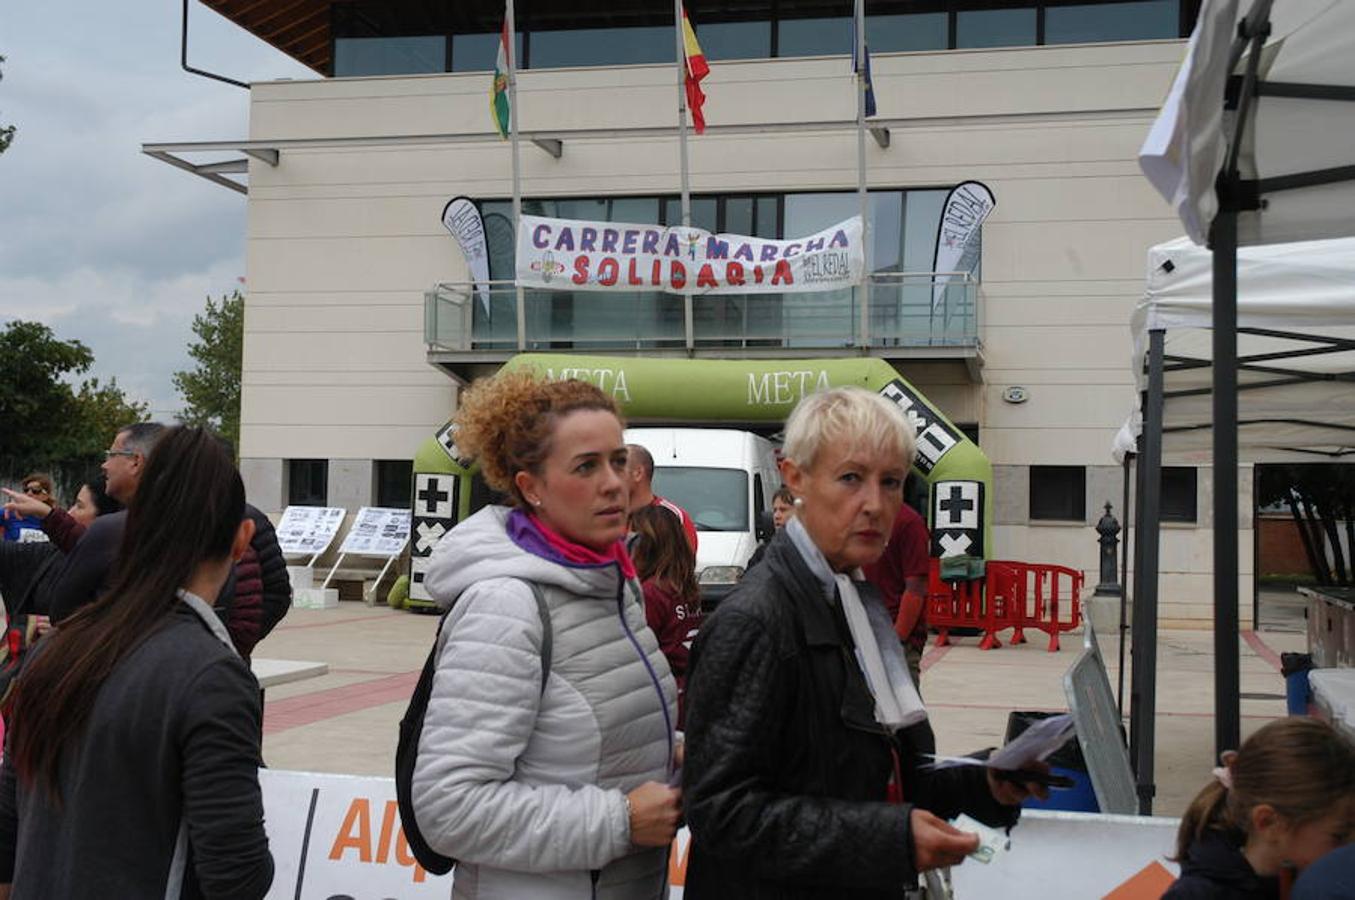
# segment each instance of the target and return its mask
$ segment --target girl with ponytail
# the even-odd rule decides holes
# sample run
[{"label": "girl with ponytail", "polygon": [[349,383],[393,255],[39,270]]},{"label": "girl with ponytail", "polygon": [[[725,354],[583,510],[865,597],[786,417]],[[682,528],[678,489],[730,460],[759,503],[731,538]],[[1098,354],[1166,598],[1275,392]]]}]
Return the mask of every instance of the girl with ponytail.
[{"label": "girl with ponytail", "polygon": [[1210,898],[1236,898],[1240,900],[1268,900],[1284,896],[1293,876],[1318,858],[1350,840],[1355,822],[1355,747],[1321,720],[1293,716],[1267,724],[1243,743],[1240,751],[1226,753],[1213,781],[1200,791],[1183,817],[1178,835],[1177,860],[1181,865],[1182,876],[1164,896],[1164,900],[1204,900]]}]

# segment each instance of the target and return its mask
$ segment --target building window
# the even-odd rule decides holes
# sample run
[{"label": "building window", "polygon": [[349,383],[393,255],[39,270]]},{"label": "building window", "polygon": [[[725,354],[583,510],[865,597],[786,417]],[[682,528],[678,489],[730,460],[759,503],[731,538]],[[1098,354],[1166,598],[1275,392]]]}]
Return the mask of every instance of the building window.
[{"label": "building window", "polygon": [[869,48],[876,53],[887,52],[940,50],[947,49],[949,45],[949,26],[947,13],[943,12],[930,13],[868,16],[867,21],[867,39]]},{"label": "building window", "polygon": [[327,505],[327,487],[328,461],[324,459],[294,459],[288,461],[288,505],[319,506]]},{"label": "building window", "polygon": [[1197,519],[1197,469],[1190,467],[1163,467],[1161,471],[1160,520],[1166,522],[1195,523]]},{"label": "building window", "polygon": [[1031,466],[1029,472],[1029,507],[1031,520],[1046,521],[1086,521],[1086,471],[1084,466]]},{"label": "building window", "polygon": [[565,30],[533,31],[530,38],[529,63],[532,69],[639,64],[673,63],[676,53],[673,27],[653,26],[624,28],[586,28]]},{"label": "building window", "polygon": [[[1023,2],[1019,0],[931,0],[925,3],[895,2],[874,4],[885,9],[867,16],[867,41],[875,53],[1175,38],[1189,34],[1201,0],[1106,0],[1102,2]],[[333,76],[348,76],[487,71],[493,68],[503,8],[463,3],[393,3],[388,0],[347,0],[332,4]],[[671,7],[587,2],[567,8],[544,4],[520,4],[516,21],[519,69],[644,64],[674,64],[675,42]],[[841,14],[850,6],[811,0],[745,0],[735,5],[711,1],[686,4],[704,54],[710,61],[851,54],[854,38],[852,17]]]},{"label": "building window", "polygon": [[778,36],[778,57],[792,57],[846,55],[851,53],[854,37],[854,24],[851,18],[838,17],[834,18],[813,18],[784,20],[779,23]]},{"label": "building window", "polygon": [[411,508],[412,473],[412,460],[376,460],[375,465],[375,497],[377,506],[389,508]]},{"label": "building window", "polygon": [[1018,9],[992,9],[961,11],[956,14],[956,48],[986,48],[1016,46],[1029,46],[1037,44],[1037,17],[1035,8]]},{"label": "building window", "polygon": [[1083,43],[1176,38],[1179,32],[1180,0],[1135,0],[1135,2],[1092,3],[1068,6],[1049,6],[1045,11],[1044,44]]},{"label": "building window", "polygon": [[[472,34],[456,34],[452,36],[452,47],[451,68],[453,72],[493,71],[496,64],[500,38],[500,32]],[[520,64],[522,59],[523,35],[520,31],[515,35],[516,61]]]},{"label": "building window", "polygon": [[334,45],[333,67],[335,76],[361,76],[433,73],[444,72],[446,65],[446,37],[442,35],[424,35],[426,36],[336,38]]}]

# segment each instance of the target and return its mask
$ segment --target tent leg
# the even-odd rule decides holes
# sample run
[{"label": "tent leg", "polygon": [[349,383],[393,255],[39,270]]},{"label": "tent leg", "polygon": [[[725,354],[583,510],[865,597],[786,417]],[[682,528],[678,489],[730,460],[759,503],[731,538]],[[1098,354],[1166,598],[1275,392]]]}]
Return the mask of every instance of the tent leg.
[{"label": "tent leg", "polygon": [[1122,720],[1124,715],[1124,692],[1127,634],[1128,574],[1129,549],[1131,520],[1130,513],[1130,465],[1132,454],[1126,453],[1123,464],[1123,499],[1121,513],[1125,524],[1121,549],[1121,565],[1118,640],[1119,662],[1117,676],[1117,710]]},{"label": "tent leg", "polygon": [[1214,220],[1212,236],[1213,264],[1213,490],[1213,565],[1215,629],[1215,754],[1239,747],[1240,733],[1238,502],[1237,249],[1237,210],[1225,202]]},{"label": "tent leg", "polygon": [[1140,472],[1138,558],[1141,564],[1136,574],[1136,595],[1134,607],[1133,678],[1137,733],[1135,748],[1135,769],[1140,815],[1151,815],[1155,786],[1154,780],[1157,642],[1161,467],[1164,396],[1164,331],[1155,330],[1149,333],[1149,377],[1143,429],[1143,452],[1139,462]]}]

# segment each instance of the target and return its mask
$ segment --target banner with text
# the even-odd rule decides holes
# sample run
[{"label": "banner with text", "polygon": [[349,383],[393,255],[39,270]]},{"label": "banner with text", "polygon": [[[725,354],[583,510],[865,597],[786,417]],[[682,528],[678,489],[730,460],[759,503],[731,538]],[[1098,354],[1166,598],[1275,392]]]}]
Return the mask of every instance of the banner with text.
[{"label": "banner with text", "polygon": [[[967,181],[958,185],[949,192],[944,202],[939,223],[933,262],[933,272],[944,273],[957,272],[972,273],[978,264],[981,247],[981,226],[995,207],[995,199],[990,189],[983,183],[976,181]],[[940,306],[945,296],[946,286],[955,276],[947,274],[937,276],[933,288],[933,310]]]},{"label": "banner with text", "polygon": [[516,256],[516,283],[522,287],[567,290],[725,294],[812,292],[837,290],[860,283],[865,272],[861,218],[856,216],[810,236],[792,240],[775,240],[731,234],[713,234],[700,228],[583,221],[523,215],[519,226]]}]

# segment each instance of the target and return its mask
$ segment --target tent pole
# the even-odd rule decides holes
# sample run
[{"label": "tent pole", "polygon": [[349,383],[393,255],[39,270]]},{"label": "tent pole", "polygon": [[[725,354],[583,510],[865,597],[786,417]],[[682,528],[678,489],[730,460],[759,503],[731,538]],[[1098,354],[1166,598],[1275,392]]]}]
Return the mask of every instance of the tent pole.
[{"label": "tent pole", "polygon": [[[1137,463],[1135,471],[1134,535],[1133,558],[1134,584],[1133,602],[1131,608],[1131,653],[1132,669],[1130,685],[1130,719],[1129,754],[1132,768],[1137,772],[1139,756],[1138,748],[1141,737],[1142,697],[1142,667],[1139,663],[1137,648],[1144,632],[1144,625],[1142,621],[1144,570],[1143,550],[1146,525],[1143,516],[1143,499],[1146,493],[1144,478],[1143,454],[1147,424],[1146,419],[1137,441]],[[1148,404],[1147,390],[1141,392],[1140,407],[1146,416]]]},{"label": "tent pole", "polygon": [[1139,540],[1139,556],[1143,564],[1136,577],[1137,590],[1134,614],[1137,625],[1133,647],[1134,679],[1138,686],[1137,704],[1139,708],[1136,777],[1140,815],[1151,815],[1155,786],[1154,780],[1157,634],[1158,607],[1161,464],[1164,415],[1164,354],[1165,334],[1161,329],[1149,332],[1149,379],[1143,431],[1143,454],[1139,461],[1142,489],[1139,500],[1143,528]]},{"label": "tent pole", "polygon": [[[1215,629],[1215,755],[1239,747],[1240,733],[1238,493],[1237,252],[1237,208],[1225,199],[1214,221],[1212,235],[1213,265],[1213,494],[1213,565]],[[1223,174],[1222,178],[1236,180],[1236,175]]]},{"label": "tent pole", "polygon": [[[1123,488],[1122,517],[1124,521],[1123,538],[1121,548],[1121,565],[1119,617],[1118,637],[1119,641],[1119,662],[1117,676],[1117,709],[1122,720],[1124,715],[1124,693],[1127,627],[1126,617],[1129,592],[1128,571],[1131,520],[1130,513],[1130,465],[1134,454],[1126,452],[1123,463]],[[1137,547],[1137,535],[1135,535],[1135,544]]]}]

